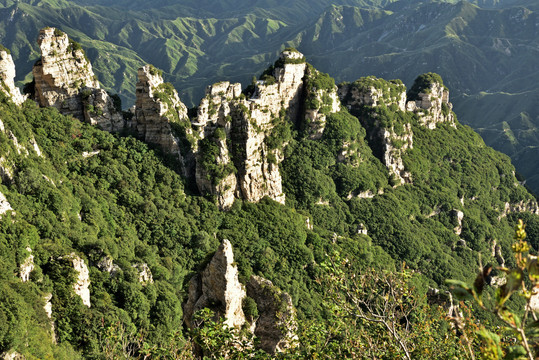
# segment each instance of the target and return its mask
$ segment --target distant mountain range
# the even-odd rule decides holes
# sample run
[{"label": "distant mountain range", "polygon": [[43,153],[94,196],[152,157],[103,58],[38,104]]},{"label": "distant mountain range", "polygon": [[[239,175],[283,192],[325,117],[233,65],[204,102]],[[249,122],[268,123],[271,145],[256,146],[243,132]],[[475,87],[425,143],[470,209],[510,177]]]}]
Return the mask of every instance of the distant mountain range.
[{"label": "distant mountain range", "polygon": [[539,4],[532,0],[427,1],[355,0],[276,1],[200,0],[147,2],[143,1],[33,0],[20,1],[2,0],[0,4],[0,42],[11,50],[17,66],[19,86],[31,80],[31,67],[39,55],[34,35],[44,26],[59,27],[82,44],[94,66],[97,75],[105,88],[120,95],[126,107],[133,103],[137,68],[145,63],[151,63],[164,70],[165,76],[179,90],[181,99],[189,106],[197,105],[206,85],[224,79],[245,84],[250,82],[253,73],[261,73],[285,46],[294,46],[304,53],[316,67],[334,75],[337,81],[353,81],[362,76],[373,75],[387,79],[400,78],[409,86],[418,74],[432,71],[440,74],[452,91],[453,102],[460,121],[471,126],[482,135],[487,144],[510,155],[519,172],[527,178],[527,184],[538,193],[539,189],[538,153],[539,93]]}]

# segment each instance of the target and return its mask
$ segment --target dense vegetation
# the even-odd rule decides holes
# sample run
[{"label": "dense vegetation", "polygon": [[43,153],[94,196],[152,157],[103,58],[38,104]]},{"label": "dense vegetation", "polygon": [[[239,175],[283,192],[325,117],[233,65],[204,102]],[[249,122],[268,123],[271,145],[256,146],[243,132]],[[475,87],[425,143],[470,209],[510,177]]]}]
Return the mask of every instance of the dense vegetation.
[{"label": "dense vegetation", "polygon": [[539,176],[536,170],[538,137],[537,124],[539,114],[535,105],[538,94],[537,41],[537,2],[533,0],[422,1],[418,0],[260,1],[250,3],[237,0],[173,2],[163,0],[146,4],[141,1],[59,1],[1,0],[0,5],[0,36],[4,45],[12,50],[17,66],[19,85],[31,81],[31,68],[39,54],[35,38],[42,26],[53,26],[63,29],[86,49],[97,75],[106,89],[119,94],[128,106],[134,102],[137,67],[150,62],[165,71],[167,77],[180,92],[181,99],[190,106],[196,105],[203,95],[205,85],[224,79],[246,83],[250,75],[262,71],[284,47],[294,46],[307,56],[317,68],[332,74],[340,81],[371,75],[387,78],[400,78],[410,87],[417,74],[435,71],[441,74],[452,92],[453,103],[462,123],[470,125],[483,136],[487,144],[509,155],[517,168],[528,180],[528,185],[537,192],[539,188]]},{"label": "dense vegetation", "polygon": [[[493,240],[509,255],[517,214],[500,215],[506,203],[528,202],[534,198],[516,180],[508,157],[489,148],[468,126],[440,124],[433,131],[421,126],[415,114],[398,110],[392,102],[402,83],[369,77],[350,84],[362,88],[373,86],[383,92],[379,106],[364,106],[352,116],[346,109],[330,114],[325,99],[310,106],[322,108],[327,116],[322,138],[313,140],[282,111],[274,120],[276,126],[266,139],[269,150],[283,150],[284,160],[280,165],[286,199],[286,206],[266,198],[256,204],[237,200],[228,212],[219,211],[212,201],[194,193],[177,172],[177,163],[132,137],[112,135],[60,114],[53,108],[40,109],[30,100],[19,109],[0,93],[0,111],[4,130],[0,132],[0,164],[4,170],[0,189],[13,208],[0,218],[0,353],[11,349],[36,358],[103,358],[187,355],[193,343],[214,354],[224,350],[234,352],[234,333],[204,311],[199,314],[206,326],[193,332],[183,328],[182,309],[191,276],[201,269],[223,239],[230,239],[243,282],[252,274],[262,276],[290,294],[299,316],[298,347],[279,356],[286,358],[326,357],[359,357],[358,352],[368,349],[370,356],[425,357],[435,351],[450,359],[467,343],[450,326],[441,309],[425,300],[428,287],[443,288],[447,278],[473,282],[480,253],[484,262],[498,262],[492,252]],[[398,133],[409,127],[414,134],[414,146],[403,153],[403,161],[414,182],[395,187],[373,135],[375,125]],[[217,181],[236,169],[211,165],[218,153],[223,129],[199,143],[210,180]],[[71,253],[82,258],[90,270],[91,308],[71,291],[76,275],[70,259]],[[334,88],[334,79],[309,67],[308,88],[328,92]],[[370,320],[390,293],[401,306],[392,308],[385,325]],[[18,271],[29,255],[29,248],[36,264],[29,281],[22,283]],[[51,297],[57,346],[52,344],[50,322],[43,308],[48,293]],[[145,263],[152,273],[153,281],[140,282],[138,268]],[[172,93],[172,85],[164,84],[155,95],[165,101]],[[532,235],[538,231],[537,215],[525,214]],[[483,346],[479,337],[474,338],[471,351],[481,353]],[[456,234],[458,210],[464,213],[460,235]],[[506,255],[506,266],[516,266],[515,260]],[[509,306],[522,310],[522,302],[514,301]],[[103,261],[112,261],[112,268],[103,267]],[[434,74],[418,78],[431,82]],[[467,336],[475,336],[474,330],[464,329]],[[256,352],[253,356],[267,358],[267,354]],[[366,301],[367,310],[357,302]],[[381,296],[368,295],[381,290]],[[40,147],[41,157],[32,143]]]}]

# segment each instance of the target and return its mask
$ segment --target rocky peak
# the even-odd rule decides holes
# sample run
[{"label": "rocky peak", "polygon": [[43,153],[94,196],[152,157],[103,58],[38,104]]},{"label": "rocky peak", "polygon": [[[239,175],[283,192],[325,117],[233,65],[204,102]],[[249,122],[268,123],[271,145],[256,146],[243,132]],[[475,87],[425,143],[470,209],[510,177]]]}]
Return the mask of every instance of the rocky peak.
[{"label": "rocky peak", "polygon": [[300,103],[303,90],[306,65],[304,56],[295,50],[289,49],[284,51],[274,65],[254,84],[247,98],[241,94],[241,85],[222,82],[209,86],[198,108],[197,118],[192,121],[193,132],[185,136],[195,134],[196,145],[192,146],[195,162],[197,185],[201,193],[215,196],[221,209],[228,209],[236,197],[256,202],[266,196],[284,204],[285,197],[282,191],[282,181],[279,170],[279,164],[282,160],[282,150],[288,140],[281,138],[283,128],[290,127],[292,123],[297,121],[301,107]]},{"label": "rocky peak", "polygon": [[297,337],[295,334],[297,329],[296,316],[296,311],[293,305],[290,295],[280,290],[270,281],[261,277],[253,275],[247,284],[247,295],[255,301],[259,315],[258,319],[256,320],[254,333],[260,340],[260,348],[269,353],[280,352],[292,346],[294,341]]},{"label": "rocky peak", "polygon": [[303,130],[310,139],[316,140],[322,137],[325,127],[327,115],[337,112],[341,110],[341,105],[338,94],[338,89],[333,80],[326,74],[322,73],[310,66],[307,69],[305,77],[305,125]]},{"label": "rocky peak", "polygon": [[247,321],[242,307],[244,299],[248,296],[254,300],[259,315],[256,319],[252,319],[251,329],[260,340],[260,348],[270,353],[279,352],[292,346],[297,337],[295,333],[297,328],[296,317],[296,312],[290,296],[273,285],[271,281],[252,275],[246,287],[238,281],[238,271],[234,263],[232,247],[228,240],[224,240],[208,265],[201,273],[194,276],[190,282],[188,300],[184,307],[184,321],[190,327],[194,326],[192,321],[194,313],[204,308],[209,308],[215,312],[216,316],[224,318],[227,326],[241,328]]},{"label": "rocky peak", "polygon": [[139,135],[145,142],[159,146],[165,152],[171,154],[177,154],[180,159],[184,160],[180,151],[180,141],[173,133],[171,123],[188,125],[187,108],[180,100],[177,92],[171,84],[164,82],[160,71],[151,65],[147,65],[138,69],[138,81],[136,87],[136,100],[135,111],[136,129]]},{"label": "rocky peak", "polygon": [[16,87],[14,83],[15,74],[15,65],[13,61],[12,57],[8,50],[4,48],[0,44],[0,91],[4,91],[8,97],[10,97],[13,102],[18,105],[22,104],[26,100],[26,96],[21,95],[20,90]]},{"label": "rocky peak", "polygon": [[108,131],[118,131],[124,127],[124,123],[121,110],[114,106],[114,102],[106,91],[102,90],[93,72],[92,67],[83,50],[79,44],[68,38],[67,34],[57,29],[48,27],[40,30],[38,42],[41,52],[41,57],[33,67],[33,73],[35,85],[35,91],[34,96],[39,105],[44,107],[51,106],[56,107],[61,113],[72,116],[98,126]]},{"label": "rocky peak", "polygon": [[224,240],[208,265],[202,273],[192,278],[190,282],[188,300],[184,308],[184,320],[188,326],[193,327],[192,318],[195,312],[206,307],[215,311],[218,316],[225,318],[225,323],[230,327],[241,327],[245,322],[245,317],[242,308],[242,302],[246,294],[244,286],[238,281],[238,270],[234,263],[232,247],[228,240]]},{"label": "rocky peak", "polygon": [[430,129],[435,129],[438,123],[448,122],[451,126],[456,127],[454,114],[452,110],[453,105],[449,102],[449,90],[444,86],[440,76],[433,73],[426,73],[417,78],[408,95],[409,100],[406,104],[407,111],[412,111],[419,115],[419,122],[423,125]]},{"label": "rocky peak", "polygon": [[[413,148],[413,134],[410,122],[404,122],[398,114],[406,111],[406,88],[400,80],[387,81],[372,76],[359,79],[351,84],[341,84],[338,92],[342,102],[350,111],[354,115],[358,117],[367,131],[370,139],[379,146],[379,157],[388,169],[391,177],[391,183],[395,186],[412,182],[411,174],[406,170],[401,156],[409,149]],[[381,109],[389,109],[395,117],[391,119],[384,118],[384,114],[377,111]]]}]

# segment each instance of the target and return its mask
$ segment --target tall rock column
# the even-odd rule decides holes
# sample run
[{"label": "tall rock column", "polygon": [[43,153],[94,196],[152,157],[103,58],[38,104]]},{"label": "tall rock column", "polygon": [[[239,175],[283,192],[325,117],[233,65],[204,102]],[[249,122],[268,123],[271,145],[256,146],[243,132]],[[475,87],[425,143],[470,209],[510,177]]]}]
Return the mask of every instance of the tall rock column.
[{"label": "tall rock column", "polygon": [[145,142],[159,146],[165,153],[177,155],[182,161],[185,155],[181,153],[180,139],[173,133],[172,124],[176,124],[181,127],[192,137],[191,127],[187,114],[187,108],[180,100],[177,92],[170,83],[164,83],[160,71],[151,65],[147,65],[138,69],[138,81],[136,87],[136,105],[135,109],[136,129],[138,134]]},{"label": "tall rock column", "polygon": [[20,90],[16,87],[14,83],[15,73],[15,65],[11,56],[8,50],[4,48],[0,44],[0,91],[5,92],[8,97],[10,97],[13,102],[18,105],[22,104],[26,100],[25,96],[21,95]]},{"label": "tall rock column", "polygon": [[34,96],[39,105],[44,107],[51,106],[56,107],[62,114],[71,115],[79,119],[98,126],[107,131],[117,131],[123,128],[124,124],[121,109],[117,109],[107,92],[101,89],[96,77],[93,72],[91,64],[79,44],[69,39],[67,35],[58,29],[52,28],[43,28],[39,33],[38,42],[41,52],[41,57],[33,67],[33,73],[35,85],[35,91]]}]

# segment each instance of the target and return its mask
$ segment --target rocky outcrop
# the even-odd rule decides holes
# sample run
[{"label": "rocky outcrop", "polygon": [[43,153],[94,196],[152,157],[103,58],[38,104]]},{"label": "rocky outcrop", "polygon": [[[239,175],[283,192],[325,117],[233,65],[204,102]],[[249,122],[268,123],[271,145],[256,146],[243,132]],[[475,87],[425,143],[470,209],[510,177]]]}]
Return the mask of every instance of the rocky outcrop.
[{"label": "rocky outcrop", "polygon": [[[322,74],[317,70],[308,66],[306,74],[306,84],[305,95],[306,99],[305,120],[305,127],[304,131],[309,138],[315,140],[321,138],[325,129],[326,119],[328,114],[337,112],[341,110],[341,105],[338,94],[338,87],[331,81],[327,81],[330,78],[326,74]],[[315,81],[319,78],[324,78],[329,84],[325,84],[325,87],[320,86],[321,81]]]},{"label": "rocky outcrop", "polygon": [[10,204],[7,200],[4,194],[0,192],[0,215],[2,215],[8,212],[13,210]]},{"label": "rocky outcrop", "polygon": [[43,107],[52,106],[58,109],[61,113],[72,116],[98,126],[107,131],[120,131],[124,126],[123,116],[121,114],[121,109],[116,108],[113,101],[106,91],[101,89],[90,63],[80,45],[68,38],[67,34],[55,28],[43,28],[39,33],[38,42],[41,52],[41,57],[33,67],[33,73],[35,85],[34,98]]},{"label": "rocky outcrop", "polygon": [[148,143],[156,145],[162,149],[165,153],[177,155],[179,159],[183,161],[183,155],[180,150],[180,140],[175,134],[172,129],[172,124],[176,124],[190,130],[190,125],[187,115],[187,108],[180,100],[177,92],[172,85],[163,81],[160,71],[151,65],[147,65],[138,69],[138,81],[136,85],[136,97],[135,114],[136,130],[139,137]]},{"label": "rocky outcrop", "polygon": [[102,258],[97,264],[98,269],[102,271],[107,272],[111,275],[113,276],[117,274],[121,269],[118,265],[114,264],[113,260],[111,256],[107,255]]},{"label": "rocky outcrop", "polygon": [[149,267],[146,263],[138,263],[131,266],[136,269],[138,272],[139,282],[144,286],[148,285],[153,283],[153,277],[151,271]]},{"label": "rocky outcrop", "polygon": [[[290,296],[273,285],[271,281],[252,275],[246,287],[238,281],[238,271],[234,263],[232,248],[229,240],[224,240],[208,265],[201,273],[194,276],[190,282],[188,300],[184,307],[184,322],[191,328],[196,325],[193,322],[193,316],[199,309],[210,308],[219,317],[224,318],[225,324],[231,327],[241,328],[245,324],[252,321],[249,327],[260,340],[259,347],[270,353],[278,352],[295,345],[293,341],[297,338],[295,334],[297,326],[296,319],[296,312]],[[246,295],[255,301],[258,314],[257,318],[247,320],[242,307]]]},{"label": "rocky outcrop", "polygon": [[52,293],[47,293],[44,297],[45,304],[44,305],[44,309],[50,323],[51,337],[52,343],[56,344],[57,341],[55,333],[55,324],[52,318],[52,305],[51,301],[52,297]]},{"label": "rocky outcrop", "polygon": [[15,104],[20,105],[26,100],[26,96],[21,95],[20,90],[16,87],[14,83],[15,74],[15,65],[13,61],[12,57],[8,50],[4,48],[0,44],[0,91],[3,91]]},{"label": "rocky outcrop", "polygon": [[412,183],[412,176],[406,169],[402,160],[402,156],[406,150],[413,148],[413,135],[410,123],[401,125],[404,130],[402,135],[397,135],[394,127],[390,128],[381,128],[379,134],[383,149],[383,161],[389,171],[389,173],[392,178],[392,185],[395,186],[407,183]]},{"label": "rocky outcrop", "polygon": [[464,213],[461,211],[457,209],[453,209],[450,214],[455,220],[457,224],[454,228],[454,232],[457,236],[462,234],[462,221],[464,217]]},{"label": "rocky outcrop", "polygon": [[272,282],[261,277],[252,275],[247,285],[247,295],[253,299],[257,305],[259,316],[255,323],[255,328],[254,333],[260,340],[259,348],[269,353],[280,352],[292,346],[294,341],[297,337],[295,334],[297,329],[296,316],[296,312],[290,296],[273,285]]},{"label": "rocky outcrop", "polygon": [[456,128],[455,117],[452,111],[453,105],[449,101],[449,92],[440,81],[433,81],[425,87],[421,89],[417,95],[417,99],[406,102],[406,110],[414,112],[419,115],[419,122],[424,126],[430,129],[435,129],[438,123],[447,123]]},{"label": "rocky outcrop", "polygon": [[1,359],[6,360],[26,360],[26,357],[16,351],[12,350],[10,350],[0,355]]},{"label": "rocky outcrop", "polygon": [[73,285],[74,293],[81,297],[82,301],[85,306],[91,307],[89,286],[90,284],[89,272],[88,268],[83,259],[74,253],[65,256],[58,259],[65,259],[70,261],[74,269],[77,274],[75,283]]},{"label": "rocky outcrop", "polygon": [[[398,80],[386,81],[372,76],[360,79],[351,84],[339,84],[338,94],[341,100],[351,113],[357,116],[367,130],[370,139],[378,144],[378,156],[388,168],[394,186],[412,182],[411,174],[406,170],[402,160],[402,155],[409,149],[413,148],[413,135],[411,123],[402,121],[404,117],[399,117],[399,113],[414,113],[417,117],[419,124],[434,130],[439,123],[447,123],[456,128],[455,119],[449,99],[449,92],[444,86],[441,79],[438,75],[429,73],[419,76],[407,96],[405,85]],[[387,108],[392,115],[391,120],[384,112]]]},{"label": "rocky outcrop", "polygon": [[196,144],[191,147],[195,161],[195,177],[198,188],[202,193],[214,196],[222,209],[228,209],[236,197],[255,202],[266,196],[283,204],[285,200],[279,166],[283,158],[282,151],[288,139],[283,138],[283,129],[297,121],[301,107],[301,102],[306,66],[303,55],[295,50],[288,50],[283,52],[275,64],[252,88],[247,97],[241,93],[241,85],[222,82],[209,86],[198,108],[197,117],[192,120],[192,133],[186,132],[185,137],[194,136]]},{"label": "rocky outcrop", "polygon": [[225,324],[231,327],[241,327],[245,322],[245,317],[242,308],[242,301],[246,294],[244,286],[238,281],[238,271],[233,259],[233,253],[231,244],[228,240],[224,240],[205,270],[200,274],[196,275],[191,279],[189,287],[189,295],[188,300],[184,308],[184,321],[189,327],[193,326],[193,316],[197,311],[206,307],[214,310],[217,316],[225,319]]},{"label": "rocky outcrop", "polygon": [[33,271],[35,267],[34,264],[34,256],[32,255],[32,251],[30,247],[26,247],[26,251],[28,252],[28,256],[25,259],[20,265],[20,277],[23,282],[26,282],[30,280],[30,275],[32,271]]},{"label": "rocky outcrop", "polygon": [[504,208],[501,211],[500,215],[498,216],[498,220],[500,220],[506,216],[511,213],[518,213],[527,212],[532,214],[539,215],[539,207],[536,201],[530,200],[523,200],[519,202],[511,204],[512,203],[507,202],[504,204]]}]

